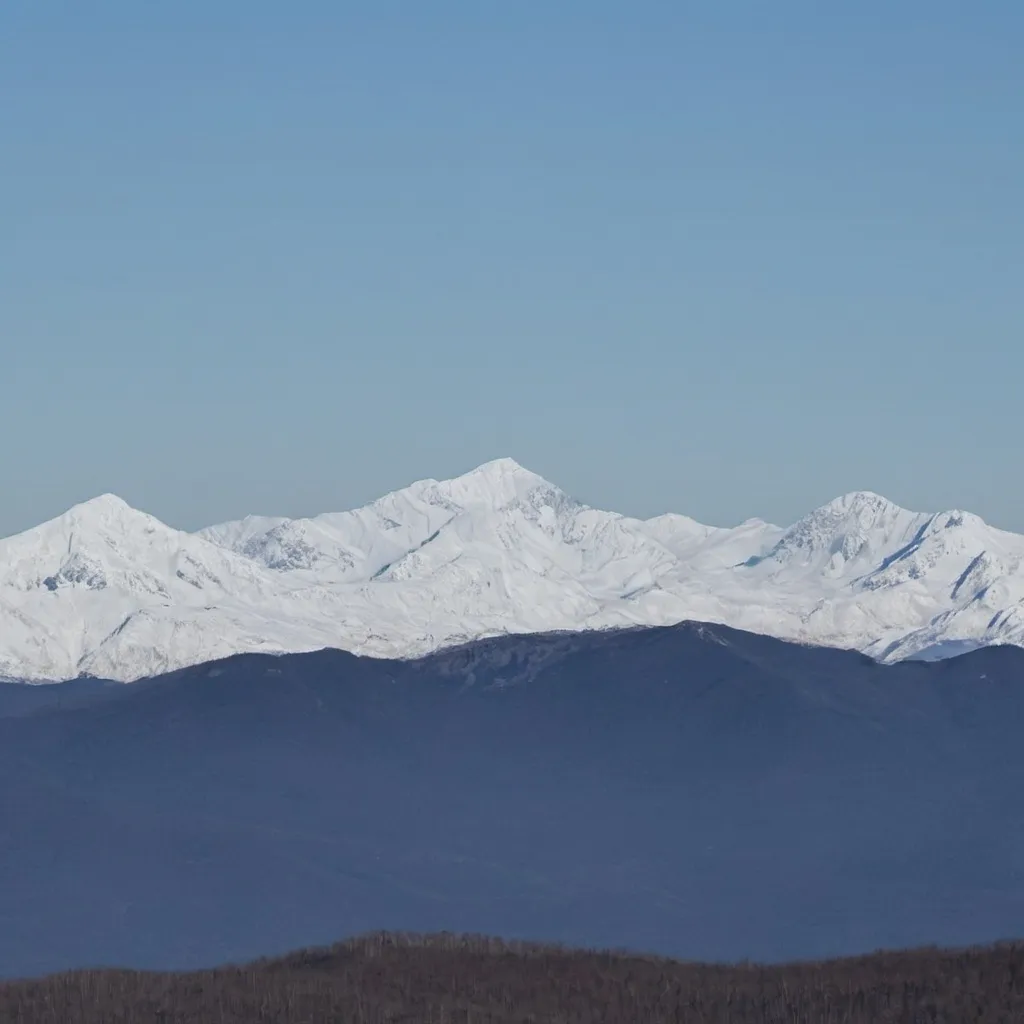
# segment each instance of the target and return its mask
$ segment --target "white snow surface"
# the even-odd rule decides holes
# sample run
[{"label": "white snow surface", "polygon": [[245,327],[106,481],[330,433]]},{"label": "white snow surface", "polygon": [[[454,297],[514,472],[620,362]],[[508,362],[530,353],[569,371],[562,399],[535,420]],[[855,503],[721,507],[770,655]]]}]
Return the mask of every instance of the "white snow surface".
[{"label": "white snow surface", "polygon": [[422,480],[357,510],[302,519],[251,517],[189,534],[172,528],[107,494],[77,506],[54,520],[0,542],[0,677],[52,682],[86,674],[127,681],[241,652],[297,652],[332,646],[371,656],[408,657],[483,636],[553,630],[577,630],[702,620],[804,642],[858,649],[883,660],[943,657],[988,644],[1024,644],[1024,537],[994,529],[969,512],[922,514],[907,511],[870,492],[856,492],[832,501],[785,530],[755,519],[734,528],[713,528],[674,513],[644,521],[587,507],[510,459],[500,459],[449,481]]}]

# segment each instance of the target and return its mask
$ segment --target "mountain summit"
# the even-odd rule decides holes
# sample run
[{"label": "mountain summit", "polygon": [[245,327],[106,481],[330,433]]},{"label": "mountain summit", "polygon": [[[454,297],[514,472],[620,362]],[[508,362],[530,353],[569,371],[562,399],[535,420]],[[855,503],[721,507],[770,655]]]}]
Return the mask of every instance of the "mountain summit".
[{"label": "mountain summit", "polygon": [[968,512],[919,514],[865,490],[838,497],[784,530],[755,519],[729,530],[707,526],[673,513],[644,521],[589,507],[511,459],[503,457],[450,480],[424,479],[355,510],[298,519],[252,516],[190,534],[177,531],[108,493],[76,506],[52,521],[0,542],[0,676],[46,681],[88,674],[128,680],[238,652],[286,652],[335,647],[377,656],[410,656],[475,638],[500,634],[668,624],[689,619],[716,622],[784,638],[857,649],[885,659],[938,656],[992,643],[1024,643],[1024,537],[993,529]]},{"label": "mountain summit", "polygon": [[774,563],[782,571],[791,571],[797,567],[832,577],[849,576],[862,568],[869,568],[877,553],[909,540],[920,517],[871,492],[859,491],[842,496],[818,508],[786,530],[771,551],[757,562]]}]

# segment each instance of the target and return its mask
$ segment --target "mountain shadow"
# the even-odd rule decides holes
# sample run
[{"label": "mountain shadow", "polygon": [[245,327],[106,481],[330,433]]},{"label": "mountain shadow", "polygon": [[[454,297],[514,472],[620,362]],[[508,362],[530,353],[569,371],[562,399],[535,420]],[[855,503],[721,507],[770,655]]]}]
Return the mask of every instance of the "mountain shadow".
[{"label": "mountain shadow", "polygon": [[991,647],[945,662],[881,666],[856,653],[795,645],[715,626],[686,624],[662,629],[492,639],[413,661],[372,660],[336,651],[284,656],[239,656],[123,687],[93,686],[87,696],[0,717],[0,970],[8,977],[102,964],[147,968],[188,968],[237,961],[377,929],[491,933],[587,946],[625,947],[702,960],[785,960],[927,944],[961,945],[1024,934],[1024,650]]}]

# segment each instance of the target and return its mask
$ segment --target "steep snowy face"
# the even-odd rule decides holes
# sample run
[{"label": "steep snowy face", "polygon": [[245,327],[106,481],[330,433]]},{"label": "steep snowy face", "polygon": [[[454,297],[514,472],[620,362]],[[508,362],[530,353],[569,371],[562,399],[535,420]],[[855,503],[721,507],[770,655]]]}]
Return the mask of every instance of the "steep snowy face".
[{"label": "steep snowy face", "polygon": [[977,516],[957,510],[933,515],[909,512],[872,493],[856,492],[821,507],[784,532],[764,558],[751,558],[746,567],[780,580],[800,576],[814,576],[851,585],[860,593],[897,588],[918,581],[929,584],[952,600],[988,586],[998,578],[1016,573],[1024,556],[1024,537],[993,529]]},{"label": "steep snowy face", "polygon": [[[60,517],[0,542],[0,677],[59,679],[110,668],[115,678],[131,678],[205,657],[232,653],[250,628],[248,611],[272,603],[281,585],[261,566],[193,535],[174,530],[109,494],[76,506]],[[231,630],[210,621],[235,616],[239,626]],[[162,629],[154,629],[153,622],[163,621]]]},{"label": "steep snowy face", "polygon": [[926,517],[909,512],[871,492],[853,492],[822,506],[784,532],[768,553],[762,557],[756,556],[748,561],[748,568],[757,568],[775,578],[799,575],[813,575],[824,579],[851,580],[877,567],[880,556],[898,549],[910,541]]},{"label": "steep snowy face", "polygon": [[1024,644],[1024,537],[994,529],[970,513],[955,511],[929,517],[910,544],[885,561],[878,571],[862,580],[863,589],[881,593],[921,592],[930,595],[936,613],[916,628],[890,635],[887,643],[875,645],[871,652],[890,660],[908,657],[933,657],[944,651],[947,655],[978,646],[1001,643]]},{"label": "steep snowy face", "polygon": [[552,485],[507,458],[489,463],[463,476],[449,481],[422,480],[356,510],[296,520],[254,517],[205,529],[200,535],[277,571],[311,571],[323,581],[352,582],[371,579],[398,559],[423,545],[448,523],[468,510],[501,510],[515,504],[538,507],[546,501],[568,501]]},{"label": "steep snowy face", "polygon": [[918,517],[913,535],[908,542],[887,556],[875,571],[864,579],[862,585],[866,589],[893,588],[913,581],[934,578],[950,586],[949,598],[960,601],[992,584],[996,579],[1016,573],[1024,552],[1024,538],[991,528],[977,516],[959,510],[931,516]]},{"label": "steep snowy face", "polygon": [[[270,520],[223,525],[203,533],[274,570],[314,583],[373,584],[359,593],[371,606],[405,605],[410,620],[431,631],[452,632],[453,637],[513,629],[570,628],[602,612],[605,603],[654,584],[659,575],[675,569],[678,561],[641,522],[586,507],[547,481],[508,459],[499,459],[451,481],[424,480],[355,511],[300,520]],[[288,537],[289,543],[292,557],[281,558],[282,539]]]},{"label": "steep snowy face", "polygon": [[[296,520],[252,518],[203,530],[201,535],[277,571],[305,575],[318,582],[387,583],[434,580],[434,601],[460,606],[467,615],[467,601],[488,598],[475,578],[486,574],[495,593],[521,591],[524,608],[536,603],[541,580],[571,589],[576,583],[597,600],[635,595],[661,581],[693,580],[693,568],[727,568],[765,550],[780,530],[755,519],[733,530],[710,528],[678,514],[642,521],[588,507],[510,459],[500,459],[452,480],[423,480],[354,511]],[[589,602],[591,613],[601,609]]]},{"label": "steep snowy face", "polygon": [[264,576],[255,565],[197,537],[168,528],[153,517],[137,511],[113,495],[105,495],[74,507],[64,515],[14,537],[0,541],[0,586],[30,593],[43,592],[59,595],[74,592],[110,590],[141,597],[185,600],[207,589],[215,591],[222,587],[222,577],[235,578],[236,585],[258,588]]},{"label": "steep snowy face", "polygon": [[[773,588],[778,603],[799,612],[799,625],[776,630],[781,635],[862,649],[873,655],[891,659],[915,655],[924,650],[960,650],[960,641],[1015,642],[1020,635],[1013,610],[1024,595],[1024,538],[993,529],[976,516],[958,510],[933,515],[909,512],[870,492],[854,492],[821,507],[786,531],[764,557],[750,558],[740,573]],[[1006,624],[1000,624],[997,613],[1003,613]]]}]

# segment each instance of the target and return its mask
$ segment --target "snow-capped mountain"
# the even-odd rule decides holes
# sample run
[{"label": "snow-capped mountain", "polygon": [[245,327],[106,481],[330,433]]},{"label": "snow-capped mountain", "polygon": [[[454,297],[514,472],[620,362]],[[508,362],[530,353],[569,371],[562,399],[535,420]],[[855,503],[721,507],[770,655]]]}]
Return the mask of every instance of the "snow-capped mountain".
[{"label": "snow-capped mountain", "polygon": [[756,580],[777,594],[781,604],[801,609],[801,629],[793,636],[829,645],[856,647],[885,660],[956,652],[996,642],[1024,643],[1024,537],[989,527],[977,516],[959,510],[930,515],[910,512],[873,493],[859,492],[842,497],[818,509],[786,531],[765,555],[751,559],[738,576],[746,582]]},{"label": "snow-capped mountain", "polygon": [[298,647],[315,648],[333,640],[332,632],[316,633],[316,618],[309,618],[300,631],[273,610],[282,595],[282,580],[258,563],[194,535],[174,530],[148,515],[135,510],[113,495],[104,495],[75,507],[59,517],[0,543],[0,677],[52,680],[87,674],[127,680],[244,650],[285,651]]},{"label": "snow-capped mountain", "polygon": [[190,534],[172,529],[110,495],[95,498],[38,527],[0,542],[0,677],[55,681],[85,674],[128,680],[242,651],[298,651],[334,646],[369,655],[409,656],[482,636],[506,633],[668,624],[692,618],[802,641],[857,648],[879,658],[934,657],[992,643],[1024,643],[1024,537],[993,529],[970,513],[916,514],[869,493],[856,492],[825,505],[785,530],[755,519],[730,529],[708,527],[674,513],[643,521],[589,508],[511,460],[503,458],[450,481],[423,480],[356,510],[302,519],[251,517]]}]

